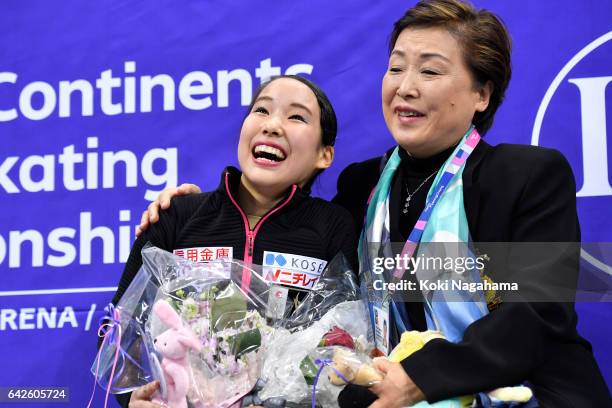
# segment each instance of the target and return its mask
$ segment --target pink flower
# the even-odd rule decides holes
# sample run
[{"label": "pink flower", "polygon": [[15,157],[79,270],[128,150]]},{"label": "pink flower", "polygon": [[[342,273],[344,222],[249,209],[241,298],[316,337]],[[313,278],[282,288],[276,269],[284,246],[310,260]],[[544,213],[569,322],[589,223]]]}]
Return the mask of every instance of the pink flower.
[{"label": "pink flower", "polygon": [[335,346],[343,346],[353,350],[355,349],[355,345],[353,339],[349,333],[342,329],[336,326],[334,326],[331,330],[324,335],[319,345],[324,347]]}]

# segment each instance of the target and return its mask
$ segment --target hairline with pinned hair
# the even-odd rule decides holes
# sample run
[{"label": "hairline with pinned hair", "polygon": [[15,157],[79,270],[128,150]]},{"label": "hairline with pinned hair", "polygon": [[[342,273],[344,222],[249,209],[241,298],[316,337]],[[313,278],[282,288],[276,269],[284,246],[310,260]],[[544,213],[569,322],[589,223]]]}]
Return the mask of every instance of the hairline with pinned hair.
[{"label": "hairline with pinned hair", "polygon": [[272,77],[268,80],[262,83],[255,92],[249,105],[247,112],[247,116],[253,108],[254,104],[261,93],[269,84],[278,79],[287,78],[296,80],[307,86],[313,93],[319,106],[320,115],[321,141],[324,146],[334,146],[337,134],[337,118],[331,102],[323,90],[317,85],[311,81],[299,75],[280,75]]}]

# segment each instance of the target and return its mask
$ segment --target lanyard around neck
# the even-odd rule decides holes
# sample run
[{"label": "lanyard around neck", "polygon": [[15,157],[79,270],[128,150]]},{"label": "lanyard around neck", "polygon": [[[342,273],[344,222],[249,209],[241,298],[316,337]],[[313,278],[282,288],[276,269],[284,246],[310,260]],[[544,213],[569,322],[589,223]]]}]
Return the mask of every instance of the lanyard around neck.
[{"label": "lanyard around neck", "polygon": [[[464,164],[481,139],[479,134],[473,125],[457,150],[452,160],[448,161],[444,167],[442,174],[438,174],[434,182],[433,192],[428,197],[425,206],[407,239],[400,256],[405,259],[411,258],[414,254],[418,245],[420,242],[428,221],[436,205],[446,190],[453,178]],[[393,281],[397,281],[401,279],[405,273],[405,269],[399,267],[395,269],[393,276]]]}]

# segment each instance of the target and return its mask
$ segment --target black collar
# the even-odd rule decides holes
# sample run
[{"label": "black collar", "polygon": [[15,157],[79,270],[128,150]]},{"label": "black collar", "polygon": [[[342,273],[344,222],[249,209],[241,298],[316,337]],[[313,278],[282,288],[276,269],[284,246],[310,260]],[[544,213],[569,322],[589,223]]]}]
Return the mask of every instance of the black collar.
[{"label": "black collar", "polygon": [[434,171],[438,170],[451,154],[457,146],[455,145],[433,156],[426,158],[417,158],[410,155],[404,149],[400,147],[398,152],[401,160],[401,164],[404,171],[404,175],[416,178],[422,177],[423,179],[430,175]]},{"label": "black collar", "polygon": [[[236,197],[242,174],[240,170],[232,166],[227,166],[222,173],[220,181],[217,191],[229,196],[225,186],[225,178],[227,173],[229,184],[230,192],[233,197]],[[310,192],[297,186],[289,205],[294,205],[310,197]],[[284,201],[291,193],[293,189],[291,186],[284,195],[284,198],[279,203]]]}]

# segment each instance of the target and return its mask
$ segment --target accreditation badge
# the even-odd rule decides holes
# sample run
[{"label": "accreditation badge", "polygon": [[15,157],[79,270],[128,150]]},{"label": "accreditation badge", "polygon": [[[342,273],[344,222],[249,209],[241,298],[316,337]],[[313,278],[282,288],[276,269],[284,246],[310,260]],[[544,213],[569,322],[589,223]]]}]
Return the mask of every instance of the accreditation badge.
[{"label": "accreditation badge", "polygon": [[386,357],[389,353],[390,326],[389,317],[389,311],[388,302],[376,304],[372,305],[373,320],[374,334],[375,346],[378,352],[377,354],[382,354]]}]

